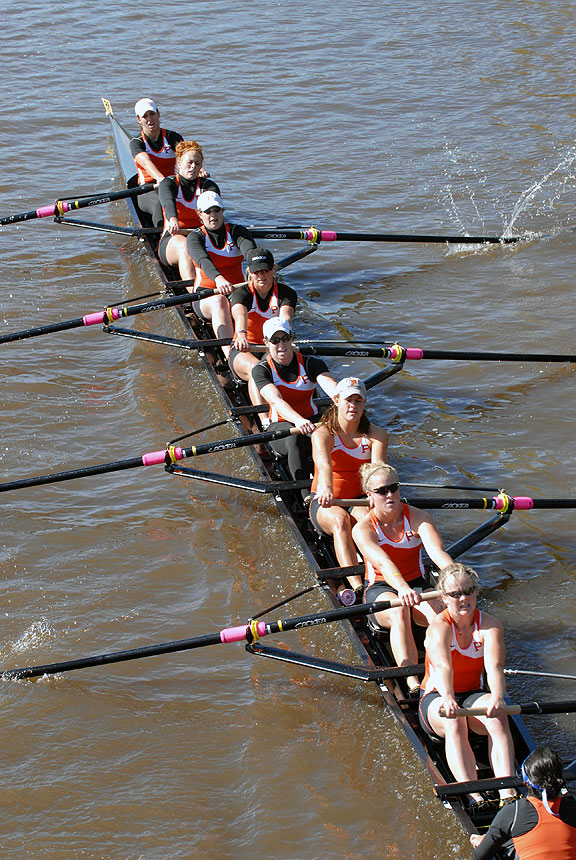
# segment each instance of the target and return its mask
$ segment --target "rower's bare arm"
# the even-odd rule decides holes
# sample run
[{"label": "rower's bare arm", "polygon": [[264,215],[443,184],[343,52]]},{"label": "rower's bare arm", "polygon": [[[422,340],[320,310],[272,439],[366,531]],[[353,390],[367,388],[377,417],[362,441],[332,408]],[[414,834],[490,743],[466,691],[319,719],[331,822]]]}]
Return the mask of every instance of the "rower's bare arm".
[{"label": "rower's bare arm", "polygon": [[315,429],[314,423],[309,420],[302,417],[282,396],[279,390],[272,382],[260,388],[260,393],[269,405],[274,407],[280,419],[292,423],[304,433],[312,433]]},{"label": "rower's bare arm", "polygon": [[242,352],[248,350],[247,328],[248,316],[246,306],[239,302],[231,306],[231,312],[234,324],[234,347]]},{"label": "rower's bare arm", "polygon": [[481,630],[484,644],[484,662],[487,682],[493,702],[493,706],[496,711],[505,704],[504,699],[506,691],[506,683],[503,671],[505,663],[505,648],[502,624],[493,616],[483,613]]},{"label": "rower's bare arm", "polygon": [[411,508],[411,513],[416,531],[421,539],[425,550],[433,564],[440,570],[450,565],[453,561],[450,555],[445,551],[443,540],[436,527],[428,515],[421,511]]},{"label": "rower's bare arm", "polygon": [[319,427],[312,435],[313,458],[318,474],[318,481],[316,493],[316,497],[321,505],[327,507],[331,505],[333,497],[333,480],[331,456],[333,441],[333,437],[325,427]]},{"label": "rower's bare arm", "polygon": [[334,394],[337,386],[337,382],[330,372],[326,372],[318,375],[316,380],[319,386],[320,386],[327,396],[333,399]]},{"label": "rower's bare arm", "polygon": [[447,713],[451,713],[457,706],[454,696],[453,681],[453,674],[450,650],[451,627],[439,618],[430,623],[426,633],[425,646],[427,655],[435,674],[436,688],[444,700],[444,706]]},{"label": "rower's bare arm", "polygon": [[136,166],[145,171],[155,178],[157,182],[161,182],[165,177],[159,170],[148,154],[144,152],[140,152],[134,159]]},{"label": "rower's bare arm", "polygon": [[376,568],[381,571],[388,585],[397,590],[404,588],[409,588],[397,566],[393,563],[388,554],[379,546],[376,533],[368,519],[363,519],[353,527],[352,536],[361,554]]},{"label": "rower's bare arm", "polygon": [[372,441],[371,452],[371,462],[375,463],[376,462],[387,463],[388,439],[388,434],[385,429],[371,424],[369,435]]}]

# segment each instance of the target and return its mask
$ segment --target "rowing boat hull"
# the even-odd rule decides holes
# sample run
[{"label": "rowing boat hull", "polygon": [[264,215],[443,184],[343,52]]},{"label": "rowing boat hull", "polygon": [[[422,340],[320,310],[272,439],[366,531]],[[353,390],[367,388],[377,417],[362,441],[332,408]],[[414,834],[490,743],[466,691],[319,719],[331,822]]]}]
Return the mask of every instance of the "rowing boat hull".
[{"label": "rowing boat hull", "polygon": [[[417,703],[407,700],[404,681],[388,680],[378,683],[383,702],[404,732],[427,769],[436,785],[442,786],[452,781],[443,753],[443,745],[434,745],[421,729],[418,720]],[[283,521],[309,562],[312,573],[319,575],[323,569],[334,567],[336,563],[330,545],[318,537],[309,527],[306,512],[299,502],[298,494],[287,491],[275,493],[273,497]],[[249,404],[244,389],[233,385],[222,370],[223,356],[214,349],[198,352],[206,372],[219,395],[224,408],[232,417],[240,433],[245,433],[248,427],[255,427],[252,419],[241,420],[233,415],[235,409]],[[380,635],[373,634],[364,619],[343,623],[365,669],[374,670],[395,665],[388,641]],[[126,185],[134,184],[134,165],[129,149],[129,135],[107,109],[120,168]],[[269,452],[264,457],[249,447],[249,456],[265,481],[289,481],[289,476]],[[473,833],[484,829],[489,822],[489,817],[471,819],[460,797],[444,799],[444,804],[450,807],[466,831]],[[522,761],[535,745],[521,719],[511,717],[511,725],[518,762]],[[314,665],[306,656],[284,652],[255,643],[247,648],[256,654],[308,666]],[[210,329],[189,317],[181,306],[177,310],[188,339],[197,341],[215,336]],[[178,277],[177,273],[163,266],[156,255],[154,238],[145,235],[141,240],[164,285]],[[325,593],[333,606],[340,606],[337,595],[338,580],[324,584]],[[499,515],[486,526],[486,531],[469,541],[470,546],[508,519]],[[489,777],[485,745],[478,752],[481,762],[478,777]],[[136,226],[142,225],[134,199],[126,199],[130,214]],[[187,469],[176,470],[185,475]]]}]

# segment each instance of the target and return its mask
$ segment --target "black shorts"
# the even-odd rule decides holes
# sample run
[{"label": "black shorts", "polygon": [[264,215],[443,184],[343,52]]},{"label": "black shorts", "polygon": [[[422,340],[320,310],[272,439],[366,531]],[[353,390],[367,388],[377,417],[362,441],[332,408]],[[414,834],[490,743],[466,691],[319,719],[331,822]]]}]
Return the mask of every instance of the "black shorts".
[{"label": "black shorts", "polygon": [[[435,690],[425,694],[420,698],[419,707],[419,720],[422,727],[432,740],[441,743],[443,739],[438,737],[433,730],[428,721],[428,710],[432,702],[436,699],[440,697],[440,693]],[[477,690],[475,691],[468,691],[454,695],[459,707],[472,707],[479,698],[487,693],[485,691]]]},{"label": "black shorts", "polygon": [[[365,587],[363,603],[370,603],[376,601],[378,593],[387,592],[398,595],[398,591],[389,585],[384,581],[381,580]],[[430,582],[422,575],[417,578],[407,583],[412,589],[420,591],[431,588]]]}]

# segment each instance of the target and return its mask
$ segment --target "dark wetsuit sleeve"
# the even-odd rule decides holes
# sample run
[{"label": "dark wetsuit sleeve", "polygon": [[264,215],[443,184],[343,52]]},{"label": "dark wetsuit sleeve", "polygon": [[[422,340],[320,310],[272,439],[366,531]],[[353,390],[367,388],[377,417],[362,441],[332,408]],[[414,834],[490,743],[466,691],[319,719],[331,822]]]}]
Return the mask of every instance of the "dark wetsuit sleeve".
[{"label": "dark wetsuit sleeve", "polygon": [[296,292],[294,289],[283,283],[278,283],[278,298],[280,307],[287,305],[296,308],[298,297]]},{"label": "dark wetsuit sleeve", "polygon": [[178,185],[172,177],[167,177],[159,183],[158,190],[158,197],[164,211],[165,218],[169,219],[172,217],[177,217],[176,197],[178,192]]},{"label": "dark wetsuit sleeve", "polygon": [[527,833],[535,827],[538,822],[538,813],[529,801],[523,799],[515,803],[507,805],[500,810],[495,817],[479,847],[474,850],[473,855],[474,860],[492,860],[498,848],[514,836],[519,836]]},{"label": "dark wetsuit sleeve", "polygon": [[220,274],[210,258],[206,250],[205,239],[204,235],[200,229],[196,230],[192,230],[188,235],[187,240],[187,249],[195,264],[204,271],[208,278],[214,280]]},{"label": "dark wetsuit sleeve", "polygon": [[140,153],[145,151],[145,146],[144,142],[141,137],[136,137],[131,139],[129,144],[131,153],[134,158]]},{"label": "dark wetsuit sleeve", "polygon": [[231,306],[238,304],[243,304],[249,312],[252,307],[253,298],[252,294],[247,286],[241,286],[234,290],[230,297],[230,302]]},{"label": "dark wetsuit sleeve", "polygon": [[320,374],[329,372],[327,365],[322,359],[313,356],[304,357],[304,365],[309,379],[315,382]]},{"label": "dark wetsuit sleeve", "polygon": [[252,378],[259,391],[267,385],[273,382],[272,372],[266,360],[265,359],[256,364],[252,369]]},{"label": "dark wetsuit sleeve", "polygon": [[166,138],[168,143],[173,150],[175,150],[176,145],[184,139],[180,133],[170,130],[166,131]]},{"label": "dark wetsuit sleeve", "polygon": [[237,246],[243,256],[245,256],[248,251],[256,246],[255,242],[250,233],[244,226],[235,224],[229,224],[231,238]]}]

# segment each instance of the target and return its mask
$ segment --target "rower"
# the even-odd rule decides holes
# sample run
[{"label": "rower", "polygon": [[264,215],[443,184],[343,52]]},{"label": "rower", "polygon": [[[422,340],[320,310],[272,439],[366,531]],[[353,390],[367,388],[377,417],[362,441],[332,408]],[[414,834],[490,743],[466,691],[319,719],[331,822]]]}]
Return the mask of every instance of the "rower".
[{"label": "rower", "polygon": [[475,849],[473,856],[475,860],[489,860],[498,854],[498,850],[507,840],[512,840],[517,860],[576,860],[576,798],[565,793],[562,760],[551,747],[541,746],[534,750],[521,765],[522,777],[528,796],[507,804],[497,814],[485,835],[472,834],[470,840]]},{"label": "rower", "polygon": [[[311,419],[319,413],[313,399],[319,385],[329,397],[335,393],[337,383],[322,359],[312,356],[303,356],[293,348],[293,336],[289,320],[274,317],[265,321],[262,327],[262,335],[268,352],[252,369],[252,380],[261,396],[270,406],[268,416],[269,430],[283,430],[290,427],[296,427],[300,430],[299,434],[270,442],[271,446],[276,453],[287,458],[288,470],[294,480],[304,480],[310,477],[312,462],[312,447],[310,436],[317,428]],[[304,499],[310,494],[307,487],[301,490]]]},{"label": "rower", "polygon": [[[186,239],[187,251],[194,264],[194,286],[186,288],[191,292],[207,287],[215,290],[216,295],[193,303],[194,311],[199,318],[211,322],[212,328],[217,338],[232,338],[234,330],[228,298],[236,286],[244,281],[242,266],[244,255],[256,245],[248,230],[241,225],[224,223],[224,204],[219,194],[212,190],[205,190],[196,199],[196,205],[201,224],[199,229],[190,231]],[[225,346],[223,350],[227,357],[231,347]]]},{"label": "rower", "polygon": [[[353,527],[352,536],[365,561],[364,602],[369,603],[379,600],[391,600],[399,596],[404,606],[375,613],[371,618],[375,626],[390,630],[390,645],[398,666],[418,664],[418,652],[412,629],[412,621],[419,626],[426,626],[443,608],[441,601],[420,602],[420,591],[431,588],[422,563],[422,547],[439,570],[453,563],[431,518],[425,513],[401,501],[398,474],[392,466],[379,462],[363,464],[360,469],[362,488],[369,498],[370,514]],[[406,678],[411,695],[419,694],[421,690],[418,677]]]},{"label": "rower", "polygon": [[[460,563],[454,563],[440,571],[438,582],[446,609],[429,624],[425,642],[426,656],[426,670],[423,682],[423,696],[420,701],[420,724],[434,740],[444,740],[448,764],[455,779],[460,782],[472,781],[477,778],[475,757],[470,744],[468,731],[489,736],[489,754],[495,777],[513,776],[514,772],[514,750],[508,719],[504,713],[506,684],[503,672],[505,653],[502,625],[495,617],[477,609],[478,574],[472,569]],[[492,804],[476,792],[471,792],[470,811],[487,811]],[[455,717],[456,708],[482,706],[486,708],[486,716]],[[501,802],[508,802],[516,796],[513,789],[500,789]],[[489,693],[484,691],[481,680],[485,671]]]},{"label": "rower", "polygon": [[[338,564],[342,566],[351,566],[357,564],[357,556],[352,534],[352,526],[367,512],[359,505],[349,510],[333,504],[334,498],[358,498],[361,493],[360,466],[365,462],[386,462],[388,435],[384,429],[371,423],[365,412],[366,398],[366,389],[362,381],[353,377],[347,377],[338,382],[333,396],[334,404],[325,413],[312,437],[314,476],[311,489],[313,496],[310,506],[310,518],[314,527],[320,534],[332,537]],[[360,575],[348,577],[352,587],[361,591],[363,584]]]},{"label": "rower", "polygon": [[252,380],[252,370],[258,363],[259,359],[249,351],[249,344],[263,344],[263,326],[266,320],[276,317],[289,323],[294,314],[298,298],[296,292],[289,286],[277,280],[274,258],[268,248],[256,247],[246,252],[246,258],[248,281],[233,292],[230,298],[231,310],[235,328],[233,347],[230,352],[229,361],[230,367],[237,378],[249,384],[249,392],[253,403],[258,404],[264,402]]},{"label": "rower", "polygon": [[186,238],[191,230],[202,226],[197,210],[197,201],[203,191],[213,191],[220,194],[219,186],[211,179],[200,175],[204,159],[202,148],[196,141],[180,141],[176,146],[176,176],[166,178],[159,184],[158,195],[164,214],[163,232],[158,249],[158,255],[164,264],[178,268],[181,279],[195,280],[195,268],[194,263],[187,250]]},{"label": "rower", "polygon": [[[149,98],[141,98],[135,105],[135,112],[141,131],[140,136],[133,138],[130,142],[130,150],[136,164],[138,184],[141,185],[147,182],[161,182],[165,177],[174,175],[176,154],[176,145],[183,140],[182,135],[174,131],[165,131],[160,124],[160,114],[155,102]],[[150,216],[153,226],[161,227],[163,221],[162,208],[156,190],[139,196],[138,205],[139,209]]]}]

